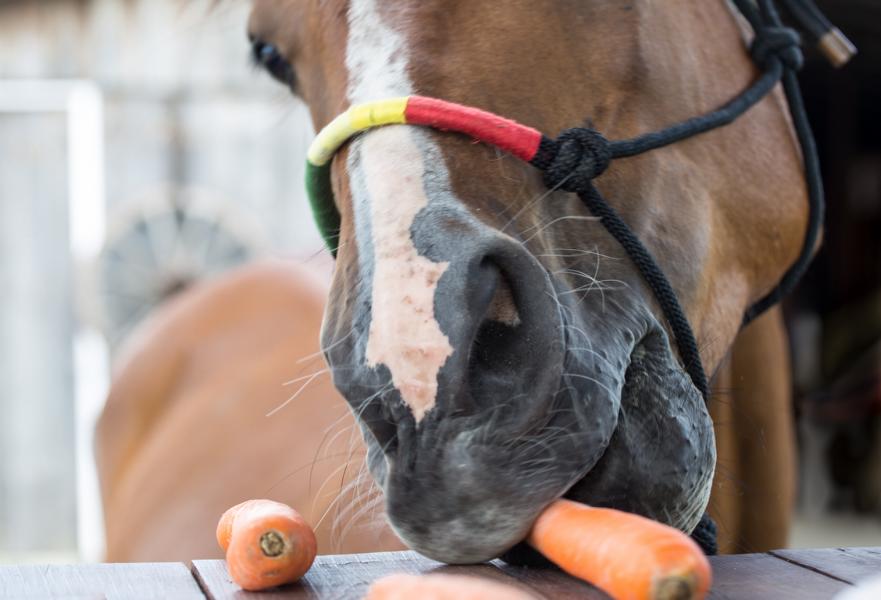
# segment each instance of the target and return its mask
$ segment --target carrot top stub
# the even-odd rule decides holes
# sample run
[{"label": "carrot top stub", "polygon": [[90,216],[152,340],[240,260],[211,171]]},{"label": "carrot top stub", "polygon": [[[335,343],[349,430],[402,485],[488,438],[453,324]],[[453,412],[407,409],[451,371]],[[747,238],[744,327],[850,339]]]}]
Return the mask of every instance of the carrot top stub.
[{"label": "carrot top stub", "polygon": [[528,539],[529,543],[565,571],[602,589],[616,600],[684,600],[704,598],[710,588],[711,574],[708,560],[696,543],[681,531],[640,516],[611,509],[589,507],[567,500],[558,500],[550,505],[537,519]]},{"label": "carrot top stub", "polygon": [[308,523],[291,507],[271,500],[249,500],[231,508],[221,517],[216,532],[218,543],[226,552],[227,565],[231,578],[245,590],[256,591],[296,581],[306,573],[315,559],[317,548],[315,535]]}]

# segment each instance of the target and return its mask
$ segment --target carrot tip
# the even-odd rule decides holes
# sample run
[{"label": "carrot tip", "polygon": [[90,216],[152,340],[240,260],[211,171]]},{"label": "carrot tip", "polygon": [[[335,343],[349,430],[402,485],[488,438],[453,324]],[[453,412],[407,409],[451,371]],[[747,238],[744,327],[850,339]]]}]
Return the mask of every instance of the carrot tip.
[{"label": "carrot tip", "polygon": [[260,538],[259,542],[261,550],[265,556],[272,558],[277,557],[283,554],[285,546],[284,540],[280,534],[277,531],[271,530],[263,534]]},{"label": "carrot tip", "polygon": [[696,597],[696,583],[693,577],[688,577],[677,575],[662,578],[656,585],[652,600],[691,600]]}]

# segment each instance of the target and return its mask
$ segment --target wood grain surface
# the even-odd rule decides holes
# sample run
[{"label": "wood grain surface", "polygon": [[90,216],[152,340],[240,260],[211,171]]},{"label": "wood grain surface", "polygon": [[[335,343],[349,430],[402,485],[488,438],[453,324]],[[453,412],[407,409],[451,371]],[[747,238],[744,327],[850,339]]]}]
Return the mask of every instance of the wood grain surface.
[{"label": "wood grain surface", "polygon": [[[519,568],[497,561],[483,565],[460,567],[443,565],[411,552],[392,552],[371,554],[324,556],[318,558],[309,573],[298,583],[259,593],[244,592],[229,579],[225,562],[218,560],[194,560],[191,569],[180,563],[150,564],[115,564],[60,566],[0,566],[0,599],[34,600],[40,598],[72,600],[125,599],[296,600],[359,600],[373,581],[393,573],[449,572],[493,579],[529,592],[538,599],[565,599],[608,600],[607,596],[595,588],[557,570]],[[771,553],[712,557],[714,583],[709,597],[714,600],[830,600],[840,591],[868,576],[881,573],[881,548],[833,548],[810,550],[780,550]]]},{"label": "wood grain surface", "polygon": [[178,563],[138,563],[134,564],[117,564],[29,566],[0,567],[0,598],[28,600],[55,598],[83,600],[87,599],[128,600],[164,599],[175,600],[200,600],[205,597],[198,584],[184,564]]},{"label": "wood grain surface", "polygon": [[828,549],[790,550],[779,550],[771,553],[775,556],[826,575],[852,584],[868,577],[881,575],[881,548],[832,548]]},{"label": "wood grain surface", "polygon": [[711,560],[714,581],[709,598],[715,600],[829,600],[849,585],[843,582],[818,573],[769,554],[748,554],[741,555],[714,557]]},{"label": "wood grain surface", "polygon": [[465,574],[497,580],[530,592],[538,598],[583,598],[589,600],[604,600],[608,597],[589,585],[557,571],[515,568],[498,561],[484,565],[461,567],[454,567],[435,562],[411,552],[386,553],[319,557],[307,575],[297,584],[280,588],[274,593],[249,594],[240,590],[229,578],[224,561],[193,561],[193,572],[210,598],[217,600],[257,600],[306,599],[313,600],[362,598],[372,582],[386,575],[397,573],[416,574],[434,572]]}]

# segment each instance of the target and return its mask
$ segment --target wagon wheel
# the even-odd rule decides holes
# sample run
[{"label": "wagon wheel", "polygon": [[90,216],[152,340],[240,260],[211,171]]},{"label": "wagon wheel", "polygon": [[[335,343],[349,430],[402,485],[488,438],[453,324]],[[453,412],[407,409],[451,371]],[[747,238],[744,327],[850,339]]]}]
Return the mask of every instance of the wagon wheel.
[{"label": "wagon wheel", "polygon": [[162,302],[196,282],[252,260],[260,254],[264,246],[258,224],[240,209],[198,190],[167,188],[126,204],[111,217],[106,242],[97,260],[94,272],[96,286],[95,305],[100,327],[114,349],[137,324]]}]

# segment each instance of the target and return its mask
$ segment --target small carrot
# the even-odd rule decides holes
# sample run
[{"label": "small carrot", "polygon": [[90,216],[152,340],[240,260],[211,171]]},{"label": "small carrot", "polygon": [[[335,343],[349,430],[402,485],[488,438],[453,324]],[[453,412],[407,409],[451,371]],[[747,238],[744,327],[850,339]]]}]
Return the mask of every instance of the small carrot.
[{"label": "small carrot", "polygon": [[224,552],[228,549],[232,533],[232,526],[235,517],[243,506],[247,505],[254,501],[246,501],[230,508],[224,512],[219,521],[216,531],[216,538],[220,547]]},{"label": "small carrot", "polygon": [[363,600],[536,600],[535,596],[515,587],[481,577],[457,575],[441,573],[433,573],[425,575],[396,574],[385,577],[372,584]]},{"label": "small carrot", "polygon": [[301,516],[289,506],[269,500],[249,500],[231,508],[223,514],[217,526],[216,535],[219,544],[225,552],[230,575],[235,582],[245,590],[256,591],[296,581],[306,573],[314,561],[317,551],[317,543],[314,532]]},{"label": "small carrot", "polygon": [[678,530],[640,516],[611,509],[590,507],[567,500],[558,500],[545,509],[534,524],[528,540],[532,546],[565,571],[600,588],[616,600],[696,600],[704,598],[710,588],[711,576],[709,562],[695,542]]}]

